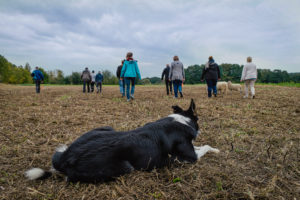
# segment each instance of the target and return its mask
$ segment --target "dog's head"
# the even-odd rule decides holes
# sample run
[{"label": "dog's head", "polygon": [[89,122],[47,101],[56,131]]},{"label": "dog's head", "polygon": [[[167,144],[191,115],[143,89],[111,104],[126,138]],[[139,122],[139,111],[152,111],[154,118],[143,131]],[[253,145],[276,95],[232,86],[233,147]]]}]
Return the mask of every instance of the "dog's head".
[{"label": "dog's head", "polygon": [[172,106],[173,110],[174,110],[174,114],[178,114],[188,118],[190,119],[190,125],[198,131],[199,129],[198,122],[197,124],[198,119],[196,111],[196,107],[193,99],[191,99],[191,102],[189,108],[187,110],[183,110],[183,109],[176,105],[177,106]]}]

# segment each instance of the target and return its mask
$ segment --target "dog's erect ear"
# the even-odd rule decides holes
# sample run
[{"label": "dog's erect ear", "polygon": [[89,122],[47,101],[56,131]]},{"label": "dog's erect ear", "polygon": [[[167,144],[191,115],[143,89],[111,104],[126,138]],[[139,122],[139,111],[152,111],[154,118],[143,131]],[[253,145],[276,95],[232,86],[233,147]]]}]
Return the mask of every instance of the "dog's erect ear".
[{"label": "dog's erect ear", "polygon": [[177,106],[172,106],[172,107],[174,111],[174,113],[182,113],[183,111],[181,107],[180,109],[180,107],[176,105]]},{"label": "dog's erect ear", "polygon": [[193,99],[191,99],[190,108],[189,106],[188,112],[192,114],[194,114],[196,110],[196,107]]}]

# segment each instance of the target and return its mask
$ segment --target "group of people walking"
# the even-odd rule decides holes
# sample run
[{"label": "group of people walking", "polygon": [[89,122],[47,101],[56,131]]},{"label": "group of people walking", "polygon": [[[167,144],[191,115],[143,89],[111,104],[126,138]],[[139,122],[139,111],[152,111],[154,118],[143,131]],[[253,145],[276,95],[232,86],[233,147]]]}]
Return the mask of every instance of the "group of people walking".
[{"label": "group of people walking", "polygon": [[[126,96],[127,101],[133,100],[134,98],[136,79],[141,79],[141,75],[139,69],[137,60],[133,59],[133,52],[127,52],[126,59],[122,60],[121,65],[118,66],[116,74],[119,80],[120,94],[121,92],[122,97]],[[162,73],[161,80],[165,79],[166,91],[167,95],[174,93],[174,98],[178,98],[178,94],[182,99],[183,95],[182,86],[185,80],[185,74],[183,65],[178,56],[174,56],[171,65],[167,64]],[[217,98],[217,83],[221,78],[220,70],[218,64],[214,60],[213,56],[210,56],[202,72],[201,81],[206,81],[207,87],[207,94],[210,99],[213,95]],[[256,65],[252,63],[252,58],[247,56],[247,63],[244,65],[241,77],[241,82],[244,81],[245,83],[245,93],[244,98],[248,98],[249,93],[248,91],[250,86],[251,98],[255,98],[255,90],[254,85],[257,78],[257,70]],[[81,79],[83,83],[83,92],[94,92],[94,87],[96,83],[97,93],[101,93],[102,89],[103,76],[100,71],[96,74],[94,70],[91,72],[87,69],[87,66],[81,75]],[[36,86],[36,93],[40,93],[40,85],[44,79],[44,77],[42,73],[37,66],[36,68],[31,74],[35,82]]]},{"label": "group of people walking", "polygon": [[[185,79],[184,68],[183,70],[183,65],[179,60],[178,56],[174,56],[173,60],[174,60],[171,64],[171,68],[168,63],[162,73],[161,80],[165,79],[166,89],[167,95],[172,94],[172,82],[173,84],[175,98],[179,97],[178,96],[178,90],[181,98],[183,97],[182,90],[182,85]],[[205,79],[207,86],[207,93],[209,98],[211,98],[212,94],[217,98],[217,84],[218,80],[221,80],[220,68],[211,55],[205,65],[202,72],[201,79],[202,83]],[[251,92],[251,98],[255,98],[255,90],[254,85],[257,78],[257,70],[256,65],[252,63],[252,58],[248,56],[247,60],[247,64],[244,65],[243,70],[241,77],[241,82],[245,80],[245,94],[244,98],[248,98],[248,91],[249,85]]]},{"label": "group of people walking", "polygon": [[103,76],[100,71],[96,74],[94,70],[92,70],[92,74],[88,69],[88,67],[86,67],[84,71],[83,71],[81,75],[81,79],[83,83],[83,93],[87,92],[86,91],[86,87],[88,93],[93,92],[94,92],[94,87],[96,83],[97,93],[101,93],[102,92],[102,88]]}]

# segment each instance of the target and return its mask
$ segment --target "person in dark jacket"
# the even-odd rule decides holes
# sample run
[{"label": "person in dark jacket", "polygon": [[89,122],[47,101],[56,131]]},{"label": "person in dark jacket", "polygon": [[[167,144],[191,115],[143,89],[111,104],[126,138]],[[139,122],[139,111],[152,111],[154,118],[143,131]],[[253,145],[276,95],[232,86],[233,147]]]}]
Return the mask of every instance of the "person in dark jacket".
[{"label": "person in dark jacket", "polygon": [[44,79],[43,73],[40,71],[38,67],[37,66],[33,72],[32,71],[32,76],[36,85],[36,93],[40,93],[40,85]]},{"label": "person in dark jacket", "polygon": [[86,86],[87,86],[88,94],[90,91],[90,84],[92,79],[91,74],[87,67],[86,67],[84,71],[83,71],[81,75],[81,79],[83,82],[83,92],[84,94],[86,90]]},{"label": "person in dark jacket", "polygon": [[120,76],[121,74],[122,69],[124,62],[124,60],[122,60],[122,65],[119,65],[116,72],[116,75],[119,80],[120,94],[121,92],[123,98],[125,95],[125,82],[124,78],[122,81]]},{"label": "person in dark jacket", "polygon": [[220,71],[219,67],[215,62],[212,56],[211,57],[210,55],[209,60],[206,64],[204,69],[203,70],[201,80],[202,82],[204,78],[205,79],[207,84],[208,95],[209,99],[212,95],[211,91],[213,90],[213,93],[216,98],[217,94],[217,90],[216,85],[217,85],[217,81],[220,80]]},{"label": "person in dark jacket", "polygon": [[165,80],[167,95],[169,95],[169,90],[172,96],[172,81],[169,80],[169,76],[170,68],[169,64],[166,64],[166,66],[163,71],[162,73],[161,80],[165,79]]},{"label": "person in dark jacket", "polygon": [[96,85],[97,89],[97,93],[101,93],[102,89],[102,86],[103,76],[100,71],[99,71],[95,78]]}]

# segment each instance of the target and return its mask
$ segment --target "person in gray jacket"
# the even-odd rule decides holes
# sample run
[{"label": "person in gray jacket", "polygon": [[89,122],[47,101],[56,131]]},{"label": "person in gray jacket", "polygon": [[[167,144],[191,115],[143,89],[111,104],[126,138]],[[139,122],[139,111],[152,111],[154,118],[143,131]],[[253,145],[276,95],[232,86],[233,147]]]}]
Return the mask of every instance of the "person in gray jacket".
[{"label": "person in gray jacket", "polygon": [[86,90],[86,86],[87,86],[88,94],[90,91],[90,83],[92,78],[90,72],[87,67],[86,67],[84,71],[83,71],[81,75],[81,79],[83,83],[83,92],[84,94]]},{"label": "person in gray jacket", "polygon": [[250,57],[247,58],[247,63],[244,65],[241,78],[241,82],[244,81],[245,81],[245,94],[244,98],[248,98],[248,88],[250,85],[251,94],[251,98],[255,99],[255,90],[254,85],[257,78],[257,70],[256,65],[252,63],[252,58]]},{"label": "person in gray jacket", "polygon": [[178,56],[174,56],[173,59],[174,60],[171,64],[171,68],[169,74],[169,80],[173,82],[173,85],[175,98],[178,98],[178,89],[180,94],[181,99],[183,97],[182,90],[182,83],[184,82],[185,78],[184,68],[182,62],[180,61]]}]

